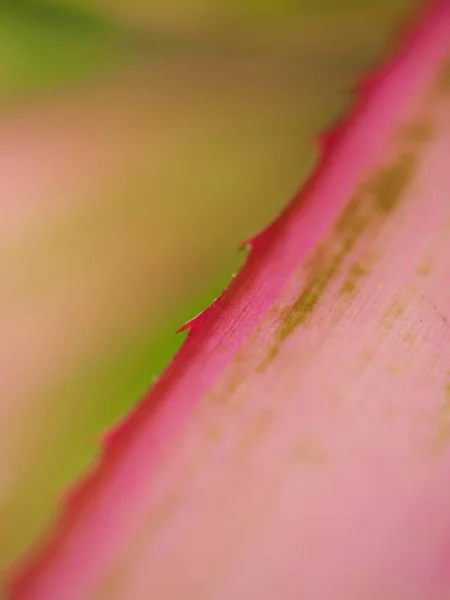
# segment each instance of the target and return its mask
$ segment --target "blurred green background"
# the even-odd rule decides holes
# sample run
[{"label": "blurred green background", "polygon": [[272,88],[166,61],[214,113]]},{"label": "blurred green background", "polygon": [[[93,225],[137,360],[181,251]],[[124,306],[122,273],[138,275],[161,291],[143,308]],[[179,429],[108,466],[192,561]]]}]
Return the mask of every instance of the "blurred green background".
[{"label": "blurred green background", "polygon": [[119,418],[139,399],[183,340],[172,332],[216,297],[242,261],[237,244],[267,224],[293,194],[315,161],[314,135],[347,107],[353,82],[384,55],[405,14],[420,4],[415,0],[246,0],[13,0],[0,2],[0,385],[0,565],[7,565],[41,535],[53,515],[61,489],[83,472],[95,455],[99,434]]}]

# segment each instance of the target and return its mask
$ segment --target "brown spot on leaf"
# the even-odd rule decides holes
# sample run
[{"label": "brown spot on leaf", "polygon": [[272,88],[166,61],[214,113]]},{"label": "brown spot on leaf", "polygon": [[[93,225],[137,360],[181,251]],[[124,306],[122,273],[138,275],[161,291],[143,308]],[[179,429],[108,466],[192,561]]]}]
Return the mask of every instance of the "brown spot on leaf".
[{"label": "brown spot on leaf", "polygon": [[249,426],[241,438],[238,443],[237,450],[238,457],[242,457],[242,454],[250,450],[260,442],[268,433],[273,422],[273,413],[267,410],[261,412],[253,418]]},{"label": "brown spot on leaf", "polygon": [[425,120],[411,123],[402,129],[400,133],[400,141],[404,144],[405,148],[412,150],[417,150],[421,146],[430,141],[433,135],[433,128],[431,123]]},{"label": "brown spot on leaf", "polygon": [[436,420],[436,444],[438,450],[442,450],[447,444],[450,439],[450,384],[446,384],[444,392],[444,399],[437,413]]},{"label": "brown spot on leaf", "polygon": [[439,70],[434,84],[432,90],[432,95],[434,98],[439,97],[450,94],[450,60],[446,60],[443,65]]},{"label": "brown spot on leaf", "polygon": [[390,329],[399,318],[404,314],[405,310],[404,306],[402,302],[397,296],[387,309],[384,314],[382,320],[383,325],[387,328]]},{"label": "brown spot on leaf", "polygon": [[428,276],[431,272],[432,268],[432,263],[431,259],[427,259],[418,265],[416,272],[418,276],[424,278]]},{"label": "brown spot on leaf", "polygon": [[368,275],[367,269],[363,267],[360,263],[354,262],[350,267],[349,271],[345,280],[341,287],[340,292],[341,295],[346,295],[354,293],[360,280]]},{"label": "brown spot on leaf", "polygon": [[371,190],[375,197],[375,202],[378,208],[383,212],[387,213],[393,210],[401,199],[407,185],[411,179],[416,165],[417,159],[415,155],[411,153],[404,153],[395,164],[380,171],[374,179],[372,185]]},{"label": "brown spot on leaf", "polygon": [[[258,370],[263,371],[277,354],[281,344],[297,327],[305,322],[314,311],[332,281],[340,270],[345,260],[362,234],[370,228],[374,231],[381,226],[385,218],[397,205],[401,200],[408,184],[414,175],[417,159],[416,155],[408,151],[402,154],[399,159],[392,164],[380,169],[359,187],[342,212],[327,240],[320,244],[305,264],[308,279],[297,299],[289,306],[282,310],[279,317],[280,322],[275,334],[275,339],[264,360],[260,363]],[[351,272],[341,288],[341,293],[348,293],[355,290],[356,279],[366,273],[360,265],[353,265]]]},{"label": "brown spot on leaf", "polygon": [[410,346],[412,346],[415,340],[415,336],[411,331],[407,331],[404,335],[403,338],[404,342]]},{"label": "brown spot on leaf", "polygon": [[323,468],[326,464],[328,460],[328,457],[324,449],[319,445],[317,441],[313,442],[312,440],[303,437],[299,437],[295,442],[290,449],[289,454],[289,462],[291,462],[295,465],[302,465],[314,468]]}]

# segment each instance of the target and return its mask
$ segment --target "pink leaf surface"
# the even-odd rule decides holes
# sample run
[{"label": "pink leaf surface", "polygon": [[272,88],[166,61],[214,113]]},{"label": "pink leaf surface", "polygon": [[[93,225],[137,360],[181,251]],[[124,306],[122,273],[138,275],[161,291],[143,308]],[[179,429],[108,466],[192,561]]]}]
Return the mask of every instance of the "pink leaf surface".
[{"label": "pink leaf surface", "polygon": [[321,138],[322,157],[309,182],[275,223],[249,243],[250,253],[243,269],[213,306],[189,323],[187,341],[165,373],[128,419],[107,437],[99,465],[66,500],[59,523],[45,546],[10,575],[12,600],[46,600],[247,599],[444,600],[450,596],[450,20],[450,1],[436,0],[399,44],[393,59],[380,72],[360,86],[351,117]]}]

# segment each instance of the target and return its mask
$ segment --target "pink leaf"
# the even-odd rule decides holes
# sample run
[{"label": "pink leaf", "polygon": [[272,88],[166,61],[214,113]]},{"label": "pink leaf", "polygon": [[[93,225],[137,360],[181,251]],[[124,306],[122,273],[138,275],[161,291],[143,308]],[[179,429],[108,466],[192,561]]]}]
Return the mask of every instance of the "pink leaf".
[{"label": "pink leaf", "polygon": [[450,1],[437,0],[425,11],[417,25],[406,35],[389,64],[360,89],[351,118],[321,138],[322,158],[310,181],[275,223],[249,243],[250,253],[242,272],[212,306],[185,327],[190,331],[184,346],[155,387],[124,423],[108,436],[99,465],[67,500],[59,524],[46,546],[11,576],[11,598],[33,600],[261,599],[444,600],[450,596],[450,26]]}]

